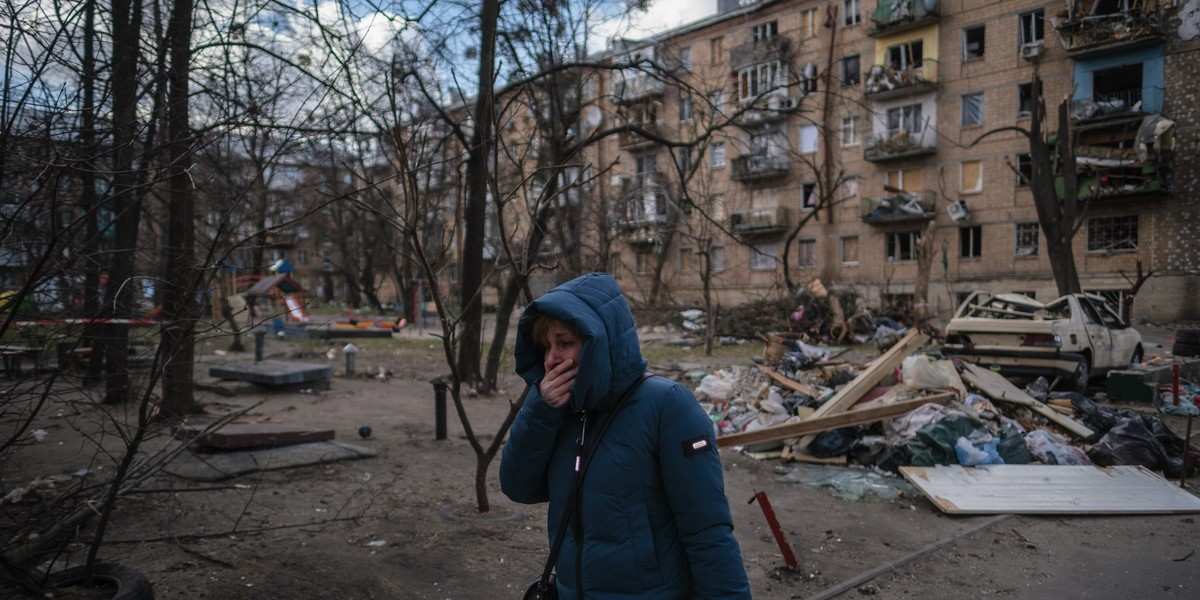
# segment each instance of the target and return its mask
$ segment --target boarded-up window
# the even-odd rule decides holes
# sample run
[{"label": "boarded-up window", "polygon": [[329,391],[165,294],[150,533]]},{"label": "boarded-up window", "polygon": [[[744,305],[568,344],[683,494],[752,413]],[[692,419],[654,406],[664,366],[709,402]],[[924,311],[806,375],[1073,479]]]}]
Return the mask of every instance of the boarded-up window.
[{"label": "boarded-up window", "polygon": [[965,193],[978,192],[982,191],[983,184],[982,161],[978,160],[971,160],[961,162],[961,182],[960,191]]},{"label": "boarded-up window", "polygon": [[919,169],[903,169],[888,172],[886,182],[889,187],[911,192],[919,192],[924,190],[923,170]]}]

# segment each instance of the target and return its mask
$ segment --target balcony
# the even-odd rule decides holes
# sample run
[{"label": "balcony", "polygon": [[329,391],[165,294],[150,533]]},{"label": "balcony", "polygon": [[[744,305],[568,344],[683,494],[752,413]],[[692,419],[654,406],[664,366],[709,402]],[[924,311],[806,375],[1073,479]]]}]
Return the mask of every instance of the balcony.
[{"label": "balcony", "polygon": [[936,135],[929,127],[925,127],[921,133],[912,133],[903,129],[894,130],[882,135],[873,134],[866,136],[864,154],[864,160],[872,162],[881,162],[928,155],[936,153]]},{"label": "balcony", "polygon": [[730,68],[735,73],[741,69],[756,64],[778,60],[785,61],[789,46],[789,40],[781,36],[775,36],[765,40],[741,44],[730,49]]},{"label": "balcony", "polygon": [[896,34],[939,22],[940,16],[936,1],[920,0],[880,0],[876,9],[871,16],[871,23],[866,32],[869,37],[876,37]]},{"label": "balcony", "polygon": [[[1086,124],[1076,128],[1078,143],[1075,149],[1075,160],[1077,176],[1078,198],[1094,201],[1117,201],[1154,200],[1170,197],[1167,168],[1174,153],[1174,122],[1159,115],[1132,115],[1126,118]],[[1056,190],[1060,198],[1065,198],[1065,184],[1060,176],[1056,181]]]},{"label": "balcony", "polygon": [[877,101],[906,96],[912,96],[932,92],[937,89],[938,71],[937,61],[933,59],[924,59],[917,65],[901,68],[896,68],[880,65],[876,65],[871,68],[864,82],[864,93],[869,100]]},{"label": "balcony", "polygon": [[615,74],[610,90],[614,101],[618,104],[627,104],[661,96],[664,90],[664,84],[662,80],[657,79],[646,73],[639,71],[622,71]]},{"label": "balcony", "polygon": [[926,190],[917,193],[907,192],[891,196],[863,198],[861,202],[860,211],[861,218],[864,223],[882,225],[889,224],[928,221],[936,218],[936,205],[937,193],[933,190]]},{"label": "balcony", "polygon": [[732,163],[731,179],[747,183],[776,179],[787,175],[789,171],[789,157],[785,155],[751,154],[736,157]]},{"label": "balcony", "polygon": [[1124,50],[1165,41],[1166,16],[1160,9],[1137,8],[1129,10],[1097,15],[1074,15],[1062,20],[1052,17],[1051,21],[1060,38],[1068,56],[1074,58],[1117,50]]},{"label": "balcony", "polygon": [[621,176],[621,193],[619,203],[621,212],[617,224],[619,240],[632,245],[655,244],[659,234],[667,228],[670,208],[670,199],[666,174],[656,171],[639,174],[633,177]]},{"label": "balcony", "polygon": [[[622,149],[631,151],[656,143],[636,131],[626,131],[618,134],[618,144]],[[663,125],[661,121],[656,120],[645,122],[631,122],[628,125],[637,127],[652,135],[661,135]]]},{"label": "balcony", "polygon": [[[791,113],[799,104],[797,99],[781,93],[772,93],[763,98],[759,98],[755,104],[760,106],[750,106],[739,116],[738,121],[741,126],[749,127],[778,122],[787,119]],[[743,105],[749,105],[751,99],[743,101]]]},{"label": "balcony", "polygon": [[732,231],[746,236],[776,234],[785,231],[788,226],[788,207],[779,206],[734,212],[730,216],[730,222]]}]

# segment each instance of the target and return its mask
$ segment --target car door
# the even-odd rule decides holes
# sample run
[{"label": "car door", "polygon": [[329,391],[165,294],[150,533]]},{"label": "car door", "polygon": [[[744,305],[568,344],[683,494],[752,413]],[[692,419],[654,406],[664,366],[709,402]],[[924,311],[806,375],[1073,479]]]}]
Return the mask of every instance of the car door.
[{"label": "car door", "polygon": [[1092,368],[1110,368],[1113,364],[1113,344],[1110,330],[1106,327],[1099,311],[1086,296],[1076,296],[1087,338],[1086,344],[1090,346],[1092,355],[1091,364]]},{"label": "car door", "polygon": [[1121,319],[1111,304],[1093,300],[1103,322],[1109,333],[1112,344],[1111,354],[1112,368],[1123,368],[1132,357],[1141,338],[1140,334]]}]

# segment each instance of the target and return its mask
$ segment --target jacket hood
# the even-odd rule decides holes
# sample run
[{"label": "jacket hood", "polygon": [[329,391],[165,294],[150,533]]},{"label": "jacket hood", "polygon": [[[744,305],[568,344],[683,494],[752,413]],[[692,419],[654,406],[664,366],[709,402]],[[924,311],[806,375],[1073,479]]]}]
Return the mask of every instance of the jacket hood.
[{"label": "jacket hood", "polygon": [[556,287],[528,305],[519,320],[515,347],[516,371],[530,386],[535,386],[545,375],[543,361],[546,348],[532,337],[532,324],[537,316],[546,315],[569,324],[585,336],[580,356],[580,365],[572,390],[571,408],[577,411],[603,409],[615,403],[619,396],[645,372],[647,363],[640,353],[640,346],[632,313],[620,288],[613,276],[602,273],[594,273],[582,276]]}]

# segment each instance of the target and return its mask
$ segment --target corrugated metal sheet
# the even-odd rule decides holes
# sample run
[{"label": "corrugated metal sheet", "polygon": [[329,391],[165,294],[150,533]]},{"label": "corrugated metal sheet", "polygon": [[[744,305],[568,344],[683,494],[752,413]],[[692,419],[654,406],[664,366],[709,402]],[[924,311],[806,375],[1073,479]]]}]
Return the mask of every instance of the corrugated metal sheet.
[{"label": "corrugated metal sheet", "polygon": [[900,472],[944,512],[951,514],[1151,514],[1200,512],[1200,499],[1140,466],[1097,467],[1093,466],[1015,465],[991,465],[976,467],[945,466],[931,467],[901,467]]}]

